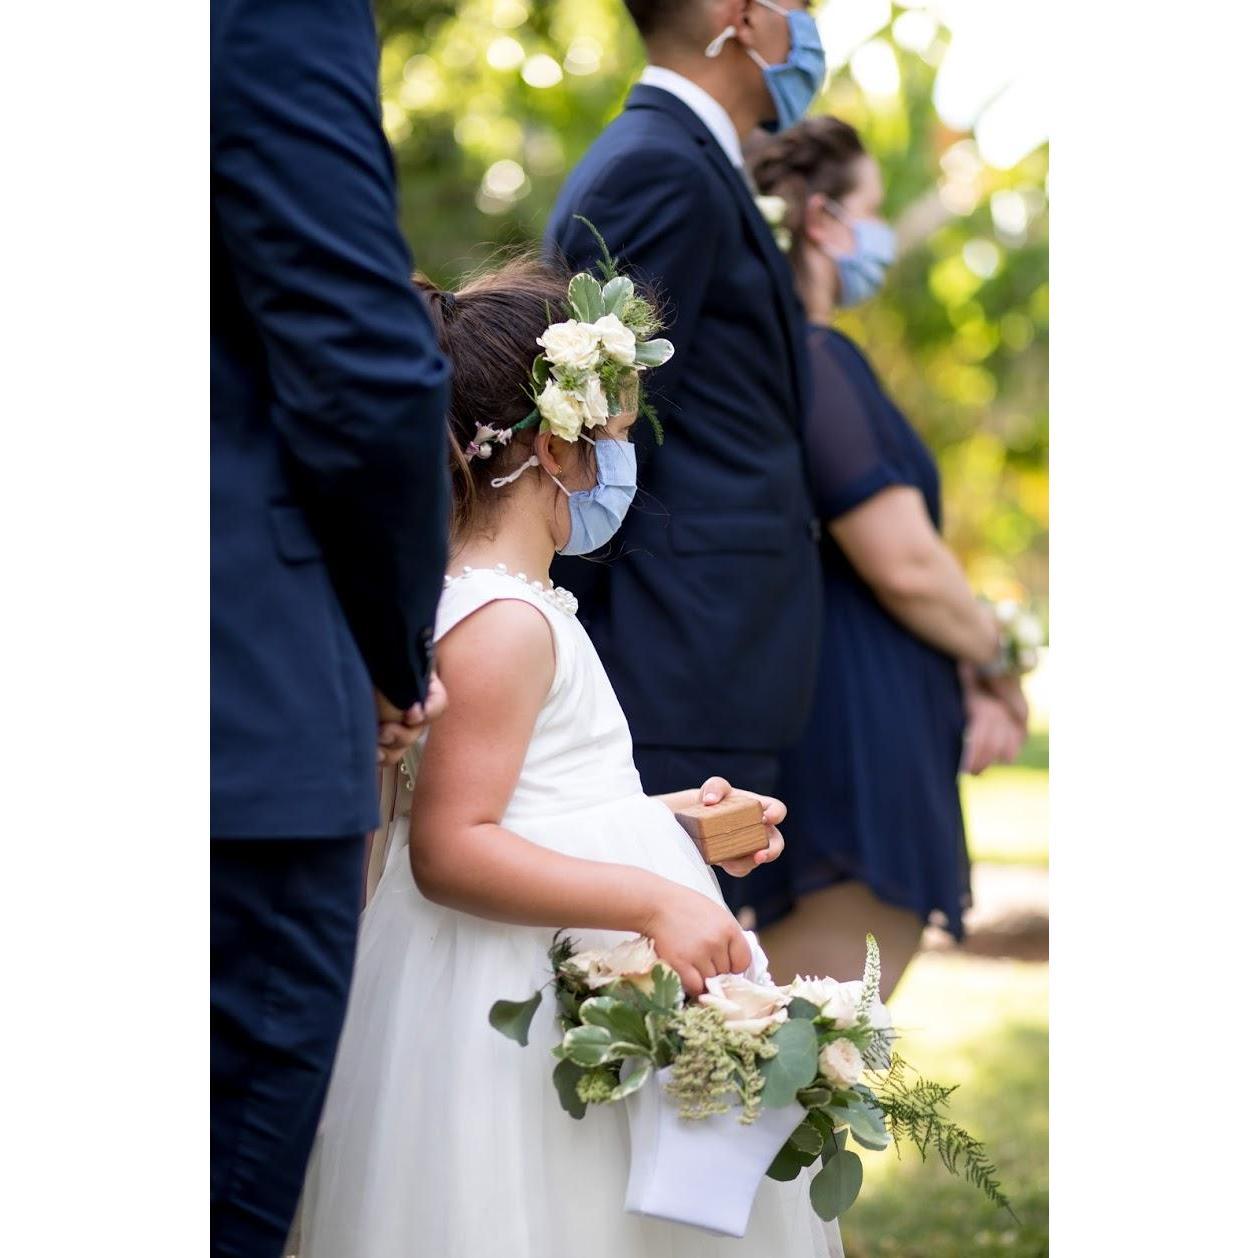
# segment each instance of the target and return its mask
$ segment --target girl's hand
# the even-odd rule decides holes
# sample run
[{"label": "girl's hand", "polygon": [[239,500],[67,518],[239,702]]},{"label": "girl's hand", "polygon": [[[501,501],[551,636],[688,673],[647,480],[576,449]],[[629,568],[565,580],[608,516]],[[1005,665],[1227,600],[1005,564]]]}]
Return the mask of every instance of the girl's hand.
[{"label": "girl's hand", "polygon": [[669,882],[662,897],[656,898],[641,928],[641,933],[652,939],[658,956],[676,970],[688,995],[695,996],[704,993],[706,979],[721,974],[740,974],[752,964],[751,952],[738,922],[724,905],[686,887]]},{"label": "girl's hand", "polygon": [[787,816],[787,809],[783,802],[773,797],[762,796],[733,788],[728,781],[720,777],[712,777],[704,783],[699,792],[700,803],[707,805],[713,804],[732,796],[739,796],[758,799],[763,809],[763,822],[769,830],[769,846],[748,856],[721,863],[720,868],[729,875],[736,877],[745,876],[760,866],[775,860],[780,856],[784,848],[784,839],[777,825]]}]

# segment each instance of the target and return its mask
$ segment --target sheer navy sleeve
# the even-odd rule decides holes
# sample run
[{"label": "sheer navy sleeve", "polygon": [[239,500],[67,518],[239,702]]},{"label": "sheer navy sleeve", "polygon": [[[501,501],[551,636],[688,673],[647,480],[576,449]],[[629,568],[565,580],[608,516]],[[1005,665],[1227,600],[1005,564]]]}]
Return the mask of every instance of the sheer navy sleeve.
[{"label": "sheer navy sleeve", "polygon": [[825,522],[845,514],[889,486],[916,483],[891,432],[887,431],[879,413],[876,385],[854,346],[833,331],[816,328],[809,330],[809,355],[813,380],[813,400],[805,426],[805,443],[818,515]]}]

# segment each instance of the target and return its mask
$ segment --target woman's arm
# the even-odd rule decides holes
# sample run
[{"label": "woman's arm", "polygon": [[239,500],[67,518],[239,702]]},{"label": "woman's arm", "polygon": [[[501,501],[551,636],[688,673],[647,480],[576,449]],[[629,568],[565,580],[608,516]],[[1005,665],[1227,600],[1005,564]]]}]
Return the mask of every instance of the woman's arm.
[{"label": "woman's arm", "polygon": [[430,732],[417,784],[411,820],[410,852],[413,875],[426,899],[479,916],[512,923],[631,931],[651,936],[660,956],[677,970],[688,992],[702,991],[705,977],[744,970],[752,960],[739,926],[727,909],[696,892],[641,869],[568,856],[534,844],[503,827],[500,821],[514,790],[536,720],[554,678],[554,663],[550,629],[537,609],[517,601],[499,601],[482,608],[447,634],[439,647],[439,666],[449,694],[449,712]]},{"label": "woman's arm", "polygon": [[830,522],[829,529],[834,539],[886,609],[907,628],[928,643],[959,659],[979,664],[991,661],[999,649],[999,631],[994,612],[974,596],[957,561],[935,530],[919,490],[906,486],[891,486]]}]

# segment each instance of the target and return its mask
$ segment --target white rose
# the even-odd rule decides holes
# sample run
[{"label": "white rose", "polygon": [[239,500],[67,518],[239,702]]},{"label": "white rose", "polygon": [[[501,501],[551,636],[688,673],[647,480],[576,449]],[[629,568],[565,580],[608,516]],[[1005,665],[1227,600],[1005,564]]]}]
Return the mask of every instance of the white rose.
[{"label": "white rose", "polygon": [[1014,635],[1022,647],[1035,648],[1042,644],[1042,631],[1040,623],[1034,616],[1027,612],[1021,612],[1014,621]]},{"label": "white rose", "polygon": [[586,379],[581,396],[584,424],[589,427],[605,425],[609,414],[608,403],[601,384],[597,376],[590,374]]},{"label": "white rose", "polygon": [[640,936],[626,941],[607,951],[587,951],[574,955],[568,963],[584,974],[588,985],[594,990],[621,981],[627,982],[640,990],[648,992],[653,988],[652,970],[661,963],[650,939]]},{"label": "white rose", "polygon": [[832,978],[802,978],[797,976],[789,990],[791,997],[799,997],[815,1005],[825,1017],[832,1019],[841,1030],[855,1025],[857,1006],[859,1002],[861,983],[841,983]]},{"label": "white rose", "polygon": [[611,358],[624,365],[633,365],[636,355],[636,338],[633,332],[625,326],[616,315],[606,315],[601,317],[593,324],[588,326],[593,334],[597,335],[603,347]]},{"label": "white rose", "polygon": [[787,203],[784,198],[772,195],[764,195],[755,197],[757,205],[765,219],[773,226],[781,225],[787,210]]},{"label": "white rose", "polygon": [[569,441],[576,441],[582,429],[584,403],[580,396],[563,389],[553,380],[549,380],[537,400],[538,410],[552,432]]},{"label": "white rose", "polygon": [[843,1087],[850,1087],[859,1082],[864,1069],[864,1062],[860,1052],[854,1044],[845,1039],[839,1039],[827,1045],[819,1054],[819,1066],[821,1074],[829,1081]]},{"label": "white rose", "polygon": [[738,975],[720,975],[706,980],[707,993],[699,997],[699,1003],[719,1010],[729,1029],[759,1034],[787,1019],[786,1006],[790,999],[780,988],[754,983]]},{"label": "white rose", "polygon": [[591,368],[597,363],[600,353],[600,345],[598,336],[591,325],[573,320],[549,326],[537,342],[542,348],[546,358],[554,365],[584,370]]}]

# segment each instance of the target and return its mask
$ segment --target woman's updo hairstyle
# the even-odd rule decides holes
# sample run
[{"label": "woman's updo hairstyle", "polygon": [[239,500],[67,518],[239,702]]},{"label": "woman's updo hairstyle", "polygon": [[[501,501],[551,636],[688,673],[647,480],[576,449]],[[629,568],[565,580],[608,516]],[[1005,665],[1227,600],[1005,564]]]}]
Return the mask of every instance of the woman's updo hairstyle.
[{"label": "woman's updo hairstyle", "polygon": [[839,202],[855,187],[857,161],[866,151],[855,128],[833,116],[809,117],[788,130],[772,135],[765,135],[748,146],[747,161],[749,172],[761,194],[781,197],[787,203],[783,224],[791,233],[791,258],[795,261],[802,246],[805,208],[808,198],[816,192]]},{"label": "woman's updo hairstyle", "polygon": [[447,416],[452,487],[452,537],[463,538],[475,518],[484,515],[497,496],[510,491],[491,489],[489,481],[515,470],[529,456],[537,431],[536,425],[520,431],[506,445],[492,444],[489,458],[468,457],[466,452],[480,424],[507,429],[525,418],[535,406],[528,391],[533,362],[539,352],[537,339],[566,307],[569,275],[535,260],[521,258],[470,280],[456,293],[443,292],[420,275],[413,281],[426,299],[441,348],[452,364],[451,396]]}]

